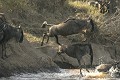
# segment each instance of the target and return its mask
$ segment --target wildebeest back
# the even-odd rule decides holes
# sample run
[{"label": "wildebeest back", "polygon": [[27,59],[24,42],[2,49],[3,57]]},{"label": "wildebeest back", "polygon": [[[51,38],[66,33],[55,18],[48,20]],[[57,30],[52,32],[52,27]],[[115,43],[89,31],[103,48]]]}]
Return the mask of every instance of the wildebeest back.
[{"label": "wildebeest back", "polygon": [[[59,35],[65,36],[69,35],[76,34],[82,31],[82,29],[87,28],[85,27],[89,25],[88,24],[87,20],[82,20],[76,19],[74,20],[70,20],[66,22],[61,23],[57,25],[54,25],[55,29],[56,29],[56,33]],[[55,32],[55,31],[54,30],[54,32]]]},{"label": "wildebeest back", "polygon": [[66,53],[69,54],[67,55],[75,58],[78,56],[74,53],[77,53],[81,55],[79,56],[84,56],[86,52],[87,53],[91,53],[87,51],[91,51],[89,50],[89,46],[86,44],[71,44],[73,45],[68,45],[66,49]]}]

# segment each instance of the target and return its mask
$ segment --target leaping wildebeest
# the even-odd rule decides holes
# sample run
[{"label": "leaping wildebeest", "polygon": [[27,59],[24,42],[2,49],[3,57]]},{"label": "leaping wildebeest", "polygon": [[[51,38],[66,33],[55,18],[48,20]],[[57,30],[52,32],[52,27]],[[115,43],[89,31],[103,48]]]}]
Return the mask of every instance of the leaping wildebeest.
[{"label": "leaping wildebeest", "polygon": [[47,24],[46,20],[42,25],[41,27],[44,28],[47,26],[51,26],[48,30],[48,32],[43,34],[43,38],[41,42],[41,47],[43,45],[45,36],[47,36],[47,43],[49,41],[49,37],[55,37],[56,39],[56,43],[59,45],[61,45],[58,40],[58,35],[65,36],[71,35],[74,34],[81,33],[85,34],[87,32],[93,32],[94,30],[94,25],[93,20],[89,18],[90,19],[76,19],[72,18],[74,19],[68,19],[65,21],[59,24],[55,25],[51,24]]},{"label": "leaping wildebeest", "polygon": [[65,53],[69,56],[75,58],[77,58],[79,64],[80,72],[81,76],[83,76],[82,72],[80,71],[82,70],[81,66],[81,62],[80,62],[83,56],[87,54],[91,55],[90,56],[90,63],[92,66],[93,60],[93,52],[91,44],[84,44],[76,43],[78,44],[64,45],[59,45],[59,48],[57,52],[60,56],[61,53]]},{"label": "leaping wildebeest", "polygon": [[0,19],[0,45],[2,45],[2,58],[3,60],[6,56],[7,59],[6,50],[6,44],[10,39],[14,38],[16,41],[21,43],[23,40],[23,35],[24,37],[23,32],[23,31],[21,27],[14,27],[3,21],[1,17]]}]

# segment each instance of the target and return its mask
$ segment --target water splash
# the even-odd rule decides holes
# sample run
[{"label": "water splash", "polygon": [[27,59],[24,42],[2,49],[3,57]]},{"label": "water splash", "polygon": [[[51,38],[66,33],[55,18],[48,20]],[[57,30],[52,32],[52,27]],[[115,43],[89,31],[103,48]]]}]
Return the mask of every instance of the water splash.
[{"label": "water splash", "polygon": [[[103,79],[101,80],[106,80],[111,79],[111,78],[107,78],[106,75],[108,74],[95,72],[93,71],[95,70],[89,69],[90,73],[89,73],[84,69],[82,70],[83,74],[85,77],[81,78],[79,76],[79,69],[61,69],[61,72],[59,73],[48,73],[42,72],[35,74],[30,74],[32,73],[18,75],[12,76],[8,78],[1,78],[0,80],[99,80],[100,77],[100,80]],[[119,79],[114,79],[112,78],[112,80],[117,80]]]}]

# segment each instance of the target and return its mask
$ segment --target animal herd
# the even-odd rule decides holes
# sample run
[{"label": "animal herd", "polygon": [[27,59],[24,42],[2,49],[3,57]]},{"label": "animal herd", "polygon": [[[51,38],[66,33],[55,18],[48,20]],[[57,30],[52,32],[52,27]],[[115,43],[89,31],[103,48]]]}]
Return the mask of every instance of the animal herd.
[{"label": "animal herd", "polygon": [[[52,26],[43,34],[43,40],[42,38],[41,47],[44,43],[44,39],[45,39],[47,35],[47,42],[49,41],[49,37],[54,37],[56,38],[56,42],[59,46],[59,51],[58,49],[57,54],[60,54],[65,53],[72,57],[77,58],[79,64],[80,70],[81,73],[81,65],[80,60],[81,62],[82,57],[88,53],[90,56],[90,60],[91,58],[90,62],[92,66],[93,58],[93,53],[92,49],[91,44],[76,44],[68,45],[64,46],[66,45],[61,45],[61,44],[58,39],[58,35],[65,36],[81,33],[85,34],[84,35],[88,32],[93,32],[94,30],[94,25],[93,20],[89,18],[87,19],[76,19],[72,18],[74,19],[68,19],[65,21],[61,23],[56,25],[54,24],[49,24],[45,21],[42,25],[41,28],[44,28],[48,26]],[[7,44],[9,40],[13,39],[17,40],[15,41],[21,43],[23,42],[23,37],[24,37],[22,28],[20,26],[16,27],[13,26],[8,23],[5,18],[4,14],[1,13],[0,16],[0,42],[2,54],[1,58],[3,59],[8,58],[7,54],[6,53],[6,44]],[[82,76],[82,73],[81,74]]]},{"label": "animal herd", "polygon": [[88,4],[91,6],[98,8],[99,12],[102,13],[107,13],[105,12],[109,13],[110,3],[111,5],[110,0],[91,0],[93,1],[88,1]]},{"label": "animal herd", "polygon": [[[63,53],[65,53],[69,56],[77,59],[79,65],[80,71],[81,76],[83,76],[82,72],[81,69],[82,71],[81,64],[81,59],[82,59],[84,55],[89,54],[90,56],[90,65],[94,64],[93,63],[93,51],[92,47],[90,43],[83,44],[79,43],[74,43],[74,44],[72,43],[68,45],[61,44],[59,41],[58,37],[59,35],[64,36],[72,35],[76,34],[81,33],[85,35],[86,35],[86,33],[90,32],[94,32],[95,29],[94,22],[91,18],[84,19],[80,19],[70,18],[72,19],[67,19],[67,20],[58,24],[48,24],[47,21],[44,21],[41,27],[42,28],[47,28],[45,27],[50,26],[47,31],[43,33],[43,37],[41,38],[43,38],[41,42],[41,46],[43,46],[44,42],[44,39],[47,38],[47,42],[45,43],[48,43],[49,39],[49,37],[54,37],[56,38],[56,42],[58,45],[58,49],[57,54],[60,55]],[[6,54],[6,45],[9,40],[13,38],[17,41],[16,42],[22,43],[23,41],[23,37],[24,37],[22,28],[20,26],[18,27],[13,27],[12,25],[8,24],[6,20],[5,19],[4,14],[0,14],[0,44],[2,47],[2,57],[0,58],[4,59],[8,57]]]},{"label": "animal herd", "polygon": [[72,35],[80,33],[84,34],[84,35],[89,32],[94,32],[94,23],[92,19],[90,18],[84,19],[80,19],[70,18],[63,22],[55,25],[56,24],[48,24],[47,21],[44,21],[41,27],[42,28],[46,28],[46,26],[52,26],[48,28],[48,31],[43,34],[43,38],[41,42],[41,46],[43,46],[44,42],[44,39],[47,38],[47,44],[49,40],[49,37],[55,37],[56,39],[56,43],[59,45],[57,53],[59,55],[63,53],[65,53],[69,56],[77,59],[78,61],[79,66],[80,70],[81,77],[83,75],[81,71],[81,62],[80,62],[83,56],[87,54],[91,55],[90,56],[90,63],[92,66],[93,60],[93,52],[91,44],[82,44],[80,43],[68,45],[63,45],[59,42],[58,35],[65,36]]}]

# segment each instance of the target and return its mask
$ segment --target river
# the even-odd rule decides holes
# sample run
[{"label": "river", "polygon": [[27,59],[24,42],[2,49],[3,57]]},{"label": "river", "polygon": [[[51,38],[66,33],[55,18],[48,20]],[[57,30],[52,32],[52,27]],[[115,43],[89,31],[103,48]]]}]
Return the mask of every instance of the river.
[{"label": "river", "polygon": [[[0,78],[0,80],[120,80],[119,78],[115,79],[116,78],[100,78],[102,79],[98,78],[100,79],[96,78],[91,78],[93,79],[89,78],[91,79],[84,78],[80,78],[79,73],[79,69],[60,69],[60,73],[52,73],[40,72],[36,74],[30,73],[28,73],[24,74],[26,73],[20,74],[19,74],[6,78],[2,77],[4,78]],[[91,73],[85,72],[87,71],[83,69],[83,71],[82,69],[83,75],[89,74]],[[89,70],[89,71],[93,73],[93,70]],[[98,74],[96,73],[92,74],[94,75]]]}]

